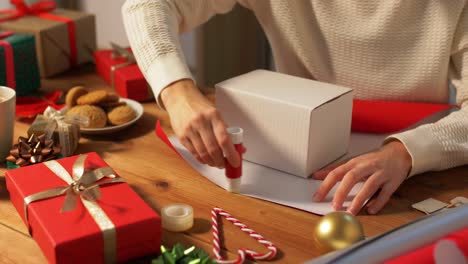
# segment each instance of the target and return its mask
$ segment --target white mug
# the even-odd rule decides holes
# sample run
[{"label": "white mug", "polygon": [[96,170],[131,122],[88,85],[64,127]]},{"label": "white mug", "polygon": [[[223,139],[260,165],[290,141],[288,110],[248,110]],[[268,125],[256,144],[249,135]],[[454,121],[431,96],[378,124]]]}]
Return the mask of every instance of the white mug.
[{"label": "white mug", "polygon": [[12,147],[15,116],[16,95],[15,90],[7,87],[0,86],[0,163],[4,162],[6,157],[9,155],[9,151]]}]

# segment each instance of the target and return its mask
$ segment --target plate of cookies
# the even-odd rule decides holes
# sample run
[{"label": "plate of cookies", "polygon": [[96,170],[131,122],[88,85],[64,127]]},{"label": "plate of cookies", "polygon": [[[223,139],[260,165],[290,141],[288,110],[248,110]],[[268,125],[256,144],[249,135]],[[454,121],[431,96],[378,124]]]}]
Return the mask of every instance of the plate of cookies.
[{"label": "plate of cookies", "polygon": [[81,127],[79,131],[83,134],[104,134],[116,132],[126,128],[132,125],[142,116],[144,111],[142,105],[136,101],[129,99],[121,98],[115,93],[104,90],[97,90],[89,91],[80,85],[72,88],[67,94],[65,101],[68,109],[65,115],[79,115],[88,117],[89,123],[87,127]]}]

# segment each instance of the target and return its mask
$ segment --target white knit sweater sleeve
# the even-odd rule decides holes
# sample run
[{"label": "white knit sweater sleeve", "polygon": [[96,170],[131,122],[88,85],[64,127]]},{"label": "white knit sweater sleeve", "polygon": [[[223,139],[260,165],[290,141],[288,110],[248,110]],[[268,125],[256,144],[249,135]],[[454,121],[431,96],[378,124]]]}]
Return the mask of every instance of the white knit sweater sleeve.
[{"label": "white knit sweater sleeve", "polygon": [[452,53],[449,72],[451,80],[457,91],[456,97],[457,105],[461,108],[435,123],[421,126],[414,129],[391,136],[389,139],[394,138],[400,140],[406,147],[412,158],[412,169],[409,176],[429,171],[436,171],[458,166],[468,164],[468,8],[466,5],[460,17],[452,47]]},{"label": "white knit sweater sleeve", "polygon": [[205,22],[215,14],[229,12],[234,6],[237,0],[127,0],[122,8],[123,19],[128,38],[138,64],[145,77],[152,89],[159,105],[162,106],[159,95],[162,90],[170,84],[178,80],[185,79],[193,79],[185,60],[181,47],[179,39],[179,34],[183,32],[188,31]]}]

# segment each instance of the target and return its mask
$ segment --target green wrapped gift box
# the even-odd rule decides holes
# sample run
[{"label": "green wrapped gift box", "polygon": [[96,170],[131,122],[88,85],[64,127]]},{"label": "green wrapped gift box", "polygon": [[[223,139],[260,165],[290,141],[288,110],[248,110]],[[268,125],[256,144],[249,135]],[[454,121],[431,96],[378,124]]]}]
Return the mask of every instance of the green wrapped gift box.
[{"label": "green wrapped gift box", "polygon": [[17,96],[24,96],[35,92],[40,86],[40,77],[36,53],[35,40],[34,35],[30,34],[25,34],[6,32],[0,32],[0,85],[10,87],[15,89],[17,93]]}]

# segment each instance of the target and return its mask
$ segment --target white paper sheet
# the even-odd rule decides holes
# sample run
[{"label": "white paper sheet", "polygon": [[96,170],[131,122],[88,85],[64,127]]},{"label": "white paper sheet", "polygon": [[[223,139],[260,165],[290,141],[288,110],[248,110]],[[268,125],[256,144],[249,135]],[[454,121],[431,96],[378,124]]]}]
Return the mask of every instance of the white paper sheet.
[{"label": "white paper sheet", "polygon": [[[286,173],[244,160],[243,163],[243,173],[240,194],[249,196],[300,209],[313,213],[322,215],[334,211],[331,205],[331,201],[338,185],[332,190],[323,202],[316,203],[312,201],[312,197],[322,181],[311,179],[307,179]],[[194,169],[214,183],[222,188],[227,189],[227,183],[224,168],[223,170],[200,164],[180,143],[175,136],[169,138],[173,145],[181,155]],[[358,150],[354,150],[349,153],[355,153],[359,151],[362,153],[370,150],[380,145],[381,141],[376,138],[382,139],[382,135],[378,136],[370,135],[370,140],[366,143],[364,135],[352,135],[352,138],[356,137],[356,140],[360,142]],[[361,187],[363,183],[359,183],[353,188],[344,205],[345,209]]]},{"label": "white paper sheet", "polygon": [[[322,181],[316,180],[310,178],[306,179],[244,160],[243,163],[243,173],[240,194],[249,196],[296,208],[309,212],[321,215],[334,211],[331,205],[332,198],[338,185],[337,184],[322,202],[317,203],[312,201],[312,197]],[[168,138],[174,147],[189,164],[202,175],[220,187],[227,189],[227,183],[224,168],[223,170],[200,164],[181,144],[175,136]],[[388,134],[351,133],[350,142],[347,154],[336,161],[339,162],[369,151],[373,150],[379,147]],[[408,129],[418,126],[425,123],[433,122],[448,114],[449,111],[442,111],[421,121]],[[358,183],[353,188],[347,198],[343,206],[344,211],[350,204],[352,200],[362,186],[362,183]]]}]

